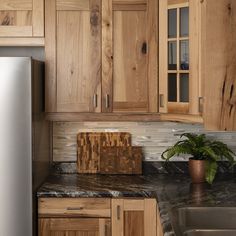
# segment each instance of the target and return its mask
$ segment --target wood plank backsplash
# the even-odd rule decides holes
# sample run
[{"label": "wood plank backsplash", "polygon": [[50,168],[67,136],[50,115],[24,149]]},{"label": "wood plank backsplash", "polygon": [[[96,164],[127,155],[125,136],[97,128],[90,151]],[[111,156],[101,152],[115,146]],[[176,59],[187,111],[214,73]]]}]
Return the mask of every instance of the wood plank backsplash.
[{"label": "wood plank backsplash", "polygon": [[[76,137],[78,132],[130,132],[132,135],[132,145],[143,146],[143,149],[145,157],[145,161],[161,161],[161,153],[168,147],[175,143],[178,139],[179,135],[185,132],[204,133],[208,136],[224,142],[236,152],[236,132],[206,132],[201,124],[187,124],[172,122],[54,122],[53,127],[53,160],[56,162],[75,162],[77,159],[77,144]],[[184,160],[183,157],[176,157],[175,160],[178,161]]]}]

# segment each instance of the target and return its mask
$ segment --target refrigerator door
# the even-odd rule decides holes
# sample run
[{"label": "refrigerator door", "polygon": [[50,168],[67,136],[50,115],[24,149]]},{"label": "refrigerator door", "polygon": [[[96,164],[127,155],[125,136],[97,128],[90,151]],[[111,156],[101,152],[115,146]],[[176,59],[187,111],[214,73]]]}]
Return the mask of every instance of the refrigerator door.
[{"label": "refrigerator door", "polygon": [[31,154],[32,144],[31,133],[32,127],[31,94],[31,58],[8,58],[0,57],[0,108],[1,112],[0,119],[0,200],[0,235],[7,236],[32,236],[32,165]]}]

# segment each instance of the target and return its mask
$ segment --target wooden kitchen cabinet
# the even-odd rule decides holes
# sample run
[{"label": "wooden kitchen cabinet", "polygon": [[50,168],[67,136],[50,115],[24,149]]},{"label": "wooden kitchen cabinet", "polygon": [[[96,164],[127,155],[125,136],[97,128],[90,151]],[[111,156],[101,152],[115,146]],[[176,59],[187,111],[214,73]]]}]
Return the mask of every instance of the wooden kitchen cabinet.
[{"label": "wooden kitchen cabinet", "polygon": [[[161,113],[176,113],[189,114],[197,116],[202,115],[205,130],[222,131],[236,131],[236,81],[234,76],[236,68],[235,62],[236,52],[236,43],[235,39],[236,35],[236,15],[231,13],[236,10],[236,2],[233,0],[223,0],[219,1],[209,0],[168,0],[165,1],[159,0],[159,32],[160,38],[159,43],[160,47],[159,62],[159,92],[160,96],[159,109]],[[189,8],[189,35],[181,35],[181,12]],[[181,60],[181,41],[189,41],[188,50],[186,60]],[[181,90],[181,79],[188,81],[188,90]],[[187,62],[189,69],[185,67],[186,63],[181,62]],[[175,27],[172,26],[175,18]],[[184,83],[182,80],[182,85],[184,88]],[[185,79],[188,74],[188,80]]]},{"label": "wooden kitchen cabinet", "polygon": [[123,1],[115,0],[103,0],[102,15],[102,112],[157,112],[157,24],[157,14],[158,4],[157,0],[145,0],[137,1],[127,0]]},{"label": "wooden kitchen cabinet", "polygon": [[203,1],[197,0],[180,0],[174,1],[160,0],[159,3],[159,97],[159,111],[162,113],[201,115],[202,111],[203,93],[202,75],[201,71],[203,66],[202,59],[202,36],[203,21],[202,17],[203,13]]},{"label": "wooden kitchen cabinet", "polygon": [[134,199],[126,198],[119,199],[97,198],[39,198],[38,203],[38,228],[39,236],[54,236],[56,235],[61,236],[65,235],[72,236],[76,235],[80,236],[151,236],[163,236],[163,232],[160,220],[159,212],[157,206],[156,199],[151,199],[147,198],[143,199],[139,198]]},{"label": "wooden kitchen cabinet", "polygon": [[0,1],[0,45],[3,46],[10,45],[8,46],[15,45],[39,45],[43,44],[44,38],[43,40],[44,34],[44,0],[19,0],[17,1],[11,0]]},{"label": "wooden kitchen cabinet", "polygon": [[112,199],[112,236],[153,236],[160,235],[161,229],[157,228],[157,205],[155,199]]},{"label": "wooden kitchen cabinet", "polygon": [[157,0],[143,0],[139,2],[135,2],[131,0],[122,1],[110,0],[79,0],[75,1],[59,0],[48,0],[46,3],[46,32],[45,39],[46,61],[46,111],[51,112],[86,112],[90,113],[95,112],[157,112]]},{"label": "wooden kitchen cabinet", "polygon": [[54,218],[50,218],[48,219],[39,219],[39,236],[65,236],[63,235],[72,236],[111,236],[111,234],[110,219],[94,218],[96,219],[90,218],[72,218],[60,219]]},{"label": "wooden kitchen cabinet", "polygon": [[75,0],[71,1],[63,0],[46,0],[45,48],[46,56],[46,111],[51,112],[99,112],[101,109],[101,24],[101,0]]},{"label": "wooden kitchen cabinet", "polygon": [[111,236],[111,213],[110,199],[96,198],[86,198],[88,199],[80,198],[41,198],[38,202],[38,218],[39,216],[38,224],[38,228],[39,236],[58,236],[62,235],[75,236]]},{"label": "wooden kitchen cabinet", "polygon": [[236,16],[234,13],[236,9],[236,1],[232,0],[222,0],[220,1],[209,0],[204,1],[205,15],[204,14],[205,27],[203,30],[204,39],[203,44],[205,51],[203,72],[205,84],[204,105],[204,125],[207,130],[236,131],[236,78],[235,80],[236,63],[235,59],[236,55]]}]

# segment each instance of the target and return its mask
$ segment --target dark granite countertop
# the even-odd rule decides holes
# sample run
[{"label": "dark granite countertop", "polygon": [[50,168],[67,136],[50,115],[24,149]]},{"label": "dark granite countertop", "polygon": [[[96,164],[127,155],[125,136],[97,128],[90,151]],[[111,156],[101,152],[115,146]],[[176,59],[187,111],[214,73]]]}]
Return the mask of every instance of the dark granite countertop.
[{"label": "dark granite countertop", "polygon": [[175,207],[192,206],[236,206],[236,179],[232,175],[219,178],[210,186],[206,184],[196,185],[192,185],[188,176],[181,174],[167,175],[169,174],[155,174],[135,176],[121,175],[90,175],[68,174],[52,174],[37,192],[37,197],[153,197],[157,199],[162,223],[165,236],[170,235],[175,235],[171,223],[170,210]]}]

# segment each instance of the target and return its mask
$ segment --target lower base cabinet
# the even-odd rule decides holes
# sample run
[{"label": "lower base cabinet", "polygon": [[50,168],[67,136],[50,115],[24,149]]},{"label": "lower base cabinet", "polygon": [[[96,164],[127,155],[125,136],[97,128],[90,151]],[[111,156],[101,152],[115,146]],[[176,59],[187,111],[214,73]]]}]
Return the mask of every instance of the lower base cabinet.
[{"label": "lower base cabinet", "polygon": [[137,199],[133,200],[125,199],[112,199],[112,236],[157,236],[156,232],[157,228],[156,227],[157,217],[156,212],[157,208],[155,199]]},{"label": "lower base cabinet", "polygon": [[163,235],[160,223],[159,213],[157,210],[157,204],[156,199],[133,199],[125,198],[121,199],[83,198],[40,198],[38,204],[39,205],[38,212],[38,232],[39,232],[38,236],[117,236],[161,236]]},{"label": "lower base cabinet", "polygon": [[111,236],[111,223],[110,219],[94,218],[63,218],[59,219],[55,218],[50,218],[48,219],[39,219],[39,235],[44,236]]}]

